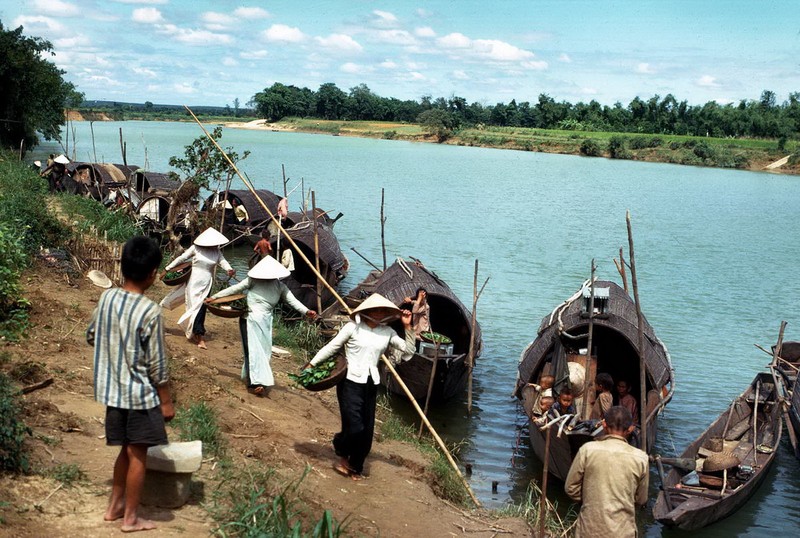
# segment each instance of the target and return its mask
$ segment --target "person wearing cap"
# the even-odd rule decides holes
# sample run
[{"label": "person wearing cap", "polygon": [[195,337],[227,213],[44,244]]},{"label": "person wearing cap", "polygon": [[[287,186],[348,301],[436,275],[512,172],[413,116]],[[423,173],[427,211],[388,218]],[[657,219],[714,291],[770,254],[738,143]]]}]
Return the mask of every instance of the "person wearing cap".
[{"label": "person wearing cap", "polygon": [[[341,458],[333,465],[336,471],[355,480],[362,479],[364,462],[371,449],[375,418],[377,387],[380,382],[378,363],[381,356],[391,347],[402,352],[402,360],[409,360],[415,352],[415,334],[411,325],[412,313],[407,310],[402,310],[380,294],[374,293],[350,314],[352,321],[348,322],[329,343],[324,346],[310,361],[309,366],[314,366],[336,355],[340,350],[344,350],[347,366],[346,378],[337,385],[337,395],[341,418],[341,431],[334,436],[333,444],[336,454]],[[405,339],[401,338],[387,324],[399,317],[403,320]]]},{"label": "person wearing cap", "polygon": [[181,264],[191,260],[192,266],[191,275],[185,287],[185,299],[186,312],[179,318],[178,323],[184,330],[187,339],[197,344],[200,349],[207,349],[204,337],[206,332],[204,326],[206,310],[204,302],[210,291],[213,283],[214,269],[218,264],[231,277],[235,275],[235,271],[222,254],[221,246],[229,242],[224,235],[213,228],[208,228],[195,239],[192,246],[166,266],[161,276]]},{"label": "person wearing cap", "polygon": [[574,532],[575,538],[600,536],[633,537],[638,535],[635,513],[635,505],[643,506],[647,501],[648,495],[649,465],[648,456],[644,451],[629,445],[626,437],[633,431],[632,416],[627,407],[613,406],[606,413],[602,423],[606,433],[604,437],[581,446],[573,461],[565,481],[565,491],[570,498],[582,503]]},{"label": "person wearing cap", "polygon": [[220,298],[241,293],[247,293],[248,313],[240,319],[240,329],[244,354],[244,363],[241,376],[247,383],[248,391],[259,396],[265,396],[268,388],[274,385],[273,373],[270,365],[272,342],[273,310],[282,300],[301,314],[313,319],[317,316],[316,312],[305,307],[279,279],[289,276],[290,272],[275,259],[268,256],[253,267],[243,281],[219,292],[206,299],[205,303],[213,303]]},{"label": "person wearing cap", "polygon": [[63,178],[67,175],[66,165],[70,163],[69,159],[62,154],[49,161],[49,158],[47,167],[40,173],[41,176],[47,178],[51,192],[59,191],[63,190],[62,185]]}]

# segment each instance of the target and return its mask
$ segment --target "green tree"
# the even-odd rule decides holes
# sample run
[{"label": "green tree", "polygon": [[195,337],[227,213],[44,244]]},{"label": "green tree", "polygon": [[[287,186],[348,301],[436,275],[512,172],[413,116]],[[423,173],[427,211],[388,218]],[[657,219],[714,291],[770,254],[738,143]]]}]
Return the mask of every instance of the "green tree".
[{"label": "green tree", "polygon": [[434,108],[423,112],[418,116],[417,121],[427,133],[436,136],[439,142],[443,142],[449,138],[460,126],[457,116],[445,110]]},{"label": "green tree", "polygon": [[[184,158],[173,156],[169,159],[169,165],[182,171],[186,180],[192,182],[205,189],[209,189],[212,181],[227,183],[234,176],[235,171],[213,143],[207,136],[197,137],[190,145],[185,146]],[[251,152],[245,151],[241,156],[230,147],[226,147],[224,151],[234,164],[248,157]],[[222,137],[222,126],[217,126],[210,135],[217,143]]]},{"label": "green tree", "polygon": [[260,116],[269,121],[276,121],[289,116],[305,117],[312,114],[314,99],[314,92],[306,88],[299,88],[295,86],[287,86],[280,83],[276,83],[257,94],[252,98],[256,105],[256,111]]},{"label": "green tree", "polygon": [[46,59],[46,54],[52,54],[52,44],[42,38],[24,36],[22,25],[15,30],[5,30],[0,21],[0,107],[0,145],[18,148],[22,141],[29,149],[38,143],[37,131],[47,140],[60,139],[60,128],[65,122],[64,109],[79,104],[83,96],[76,92],[73,84],[65,81],[62,76],[65,72]]},{"label": "green tree", "polygon": [[336,86],[335,83],[325,83],[321,85],[316,94],[316,116],[323,119],[333,120],[344,119],[348,105],[348,98],[347,94]]}]

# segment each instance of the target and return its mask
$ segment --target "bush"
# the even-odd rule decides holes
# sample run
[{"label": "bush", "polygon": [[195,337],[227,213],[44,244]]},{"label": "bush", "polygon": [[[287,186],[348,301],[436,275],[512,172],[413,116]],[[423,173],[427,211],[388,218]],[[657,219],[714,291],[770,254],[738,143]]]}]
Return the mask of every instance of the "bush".
[{"label": "bush", "polygon": [[30,304],[23,296],[23,291],[20,281],[21,272],[28,265],[28,260],[21,237],[12,231],[7,223],[0,222],[0,336],[8,340],[14,341],[23,336],[28,324],[28,311]]},{"label": "bush", "polygon": [[583,140],[580,146],[580,153],[586,156],[596,157],[601,155],[602,152],[598,143],[595,139],[587,138]]},{"label": "bush", "polygon": [[620,159],[630,159],[631,157],[630,152],[626,150],[626,138],[619,136],[613,136],[609,139],[608,148],[609,154],[611,158]]},{"label": "bush", "polygon": [[87,233],[94,229],[100,235],[106,234],[110,241],[124,242],[136,235],[143,234],[142,230],[130,216],[123,210],[109,210],[101,203],[93,199],[69,194],[63,194],[59,196],[59,205],[66,216],[72,221],[72,225],[76,231],[82,234]]},{"label": "bush", "polygon": [[11,383],[8,377],[0,372],[0,470],[14,472],[27,472],[30,467],[27,453],[24,446],[25,435],[32,435],[31,429],[26,426],[21,418],[22,408],[18,391]]},{"label": "bush", "polygon": [[714,148],[705,142],[702,141],[695,144],[693,150],[694,154],[701,159],[705,161],[715,158],[715,153]]}]

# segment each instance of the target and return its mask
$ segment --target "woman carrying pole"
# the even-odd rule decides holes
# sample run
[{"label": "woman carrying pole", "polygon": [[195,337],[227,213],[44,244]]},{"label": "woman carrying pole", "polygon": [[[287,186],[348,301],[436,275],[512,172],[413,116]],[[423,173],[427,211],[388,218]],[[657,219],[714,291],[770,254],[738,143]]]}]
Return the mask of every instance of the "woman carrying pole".
[{"label": "woman carrying pole", "polygon": [[[380,380],[377,366],[381,356],[390,346],[402,352],[402,360],[409,360],[415,351],[415,336],[411,324],[411,311],[401,310],[389,300],[376,293],[371,295],[351,313],[352,321],[347,323],[332,340],[317,353],[308,365],[313,366],[336,355],[340,350],[344,349],[347,366],[346,378],[336,386],[341,418],[341,431],[334,436],[333,444],[336,454],[341,458],[333,466],[337,472],[354,480],[362,480],[364,462],[371,449],[374,427],[377,390]],[[404,340],[387,324],[401,316],[405,332]]]},{"label": "woman carrying pole", "polygon": [[248,271],[248,277],[241,282],[217,293],[204,301],[213,304],[216,299],[241,293],[247,293],[248,313],[239,319],[244,356],[244,363],[242,371],[242,379],[246,381],[249,392],[258,396],[266,396],[269,387],[274,386],[274,378],[270,364],[272,343],[273,310],[282,300],[303,315],[315,320],[317,314],[314,310],[310,310],[297,300],[288,288],[279,279],[289,276],[289,271],[273,258],[268,255]]},{"label": "woman carrying pole", "polygon": [[[212,228],[208,228],[195,239],[192,246],[166,266],[161,276],[175,267],[191,260],[192,266],[191,275],[184,291],[186,311],[179,319],[178,323],[184,331],[187,338],[198,345],[202,349],[207,349],[204,337],[206,332],[204,326],[206,310],[204,302],[210,291],[213,283],[215,266],[219,265],[231,277],[235,275],[235,271],[222,254],[221,247],[229,242],[223,234]],[[162,300],[162,305],[168,302],[177,290]]]}]

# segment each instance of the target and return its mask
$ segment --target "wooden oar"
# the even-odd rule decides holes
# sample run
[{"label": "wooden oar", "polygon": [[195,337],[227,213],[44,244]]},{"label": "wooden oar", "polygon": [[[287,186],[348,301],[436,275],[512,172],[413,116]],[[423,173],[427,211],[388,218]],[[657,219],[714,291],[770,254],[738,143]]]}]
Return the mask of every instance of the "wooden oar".
[{"label": "wooden oar", "polygon": [[661,457],[659,455],[655,455],[654,458],[656,463],[660,479],[665,501],[667,505],[668,511],[672,511],[674,507],[673,507],[668,488],[666,484],[665,475]]},{"label": "wooden oar", "polygon": [[658,461],[664,464],[666,464],[679,469],[691,472],[696,470],[696,460],[689,458],[675,458],[661,457],[657,455],[650,458],[652,459],[657,458]]},{"label": "wooden oar", "polygon": [[753,414],[753,451],[754,467],[758,465],[757,456],[758,455],[757,448],[757,426],[758,422],[757,418],[758,406],[759,394],[761,386],[761,382],[760,379],[757,383],[756,388],[754,403]]}]

